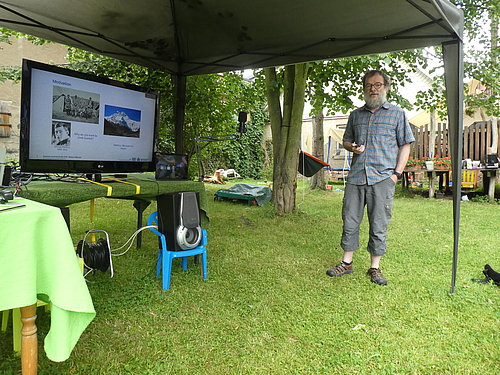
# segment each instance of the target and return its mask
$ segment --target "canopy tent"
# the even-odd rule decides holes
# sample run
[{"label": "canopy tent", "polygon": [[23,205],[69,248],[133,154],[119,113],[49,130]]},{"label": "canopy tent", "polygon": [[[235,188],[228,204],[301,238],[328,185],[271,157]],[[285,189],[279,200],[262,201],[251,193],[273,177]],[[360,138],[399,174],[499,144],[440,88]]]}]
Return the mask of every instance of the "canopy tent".
[{"label": "canopy tent", "polygon": [[185,75],[202,74],[266,66],[280,66],[293,63],[416,48],[440,44],[452,40],[460,39],[462,26],[461,13],[446,0],[385,0],[376,2],[363,0],[314,0],[291,2],[287,0],[257,0],[249,1],[225,0],[82,0],[69,5],[67,0],[1,0],[0,22],[2,26],[57,42],[154,68],[164,67],[168,73]]},{"label": "canopy tent", "polygon": [[[445,61],[448,108],[453,147],[453,181],[459,181],[461,165],[462,89],[463,72],[462,49],[463,13],[446,0],[383,0],[377,1],[355,0],[314,0],[291,2],[287,0],[106,0],[83,0],[69,4],[67,0],[0,0],[0,25],[14,30],[152,68],[162,68],[173,76],[177,84],[176,139],[182,139],[185,86],[185,76],[271,66],[280,66],[302,62],[418,48],[442,44]],[[452,292],[455,284],[458,237],[460,191],[454,191],[454,255],[452,277]]]},{"label": "canopy tent", "polygon": [[329,129],[329,131],[328,135],[332,137],[335,141],[341,144],[343,143],[343,138],[345,131],[344,129]]}]

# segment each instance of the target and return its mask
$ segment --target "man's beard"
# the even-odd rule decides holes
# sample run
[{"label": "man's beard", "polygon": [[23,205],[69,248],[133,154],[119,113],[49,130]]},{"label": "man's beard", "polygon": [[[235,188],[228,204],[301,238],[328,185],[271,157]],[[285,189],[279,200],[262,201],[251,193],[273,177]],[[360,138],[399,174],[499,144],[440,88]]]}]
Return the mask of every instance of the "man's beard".
[{"label": "man's beard", "polygon": [[382,90],[378,92],[379,95],[374,99],[372,98],[370,94],[372,92],[366,92],[364,93],[364,97],[366,104],[366,106],[370,109],[375,109],[381,106],[386,100],[386,90]]}]

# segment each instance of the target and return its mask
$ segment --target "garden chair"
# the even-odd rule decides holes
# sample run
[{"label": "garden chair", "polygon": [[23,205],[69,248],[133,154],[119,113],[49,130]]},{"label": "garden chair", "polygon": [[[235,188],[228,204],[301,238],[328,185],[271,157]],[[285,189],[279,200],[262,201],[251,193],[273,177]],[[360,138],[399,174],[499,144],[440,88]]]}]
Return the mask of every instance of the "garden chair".
[{"label": "garden chair", "polygon": [[151,213],[147,221],[148,229],[158,236],[160,240],[160,248],[158,252],[156,275],[158,278],[162,273],[162,286],[163,290],[169,290],[171,278],[172,264],[174,258],[181,258],[182,262],[182,269],[187,271],[188,265],[188,257],[197,255],[201,255],[202,262],[202,273],[203,279],[207,279],[207,256],[206,252],[207,238],[207,234],[206,230],[202,228],[202,238],[199,246],[192,249],[175,251],[169,251],[167,247],[167,243],[165,235],[153,227],[158,225],[158,212],[156,211]]},{"label": "garden chair", "polygon": [[469,188],[473,189],[477,188],[478,180],[478,170],[476,169],[477,170],[471,169],[473,170],[463,170],[461,187],[464,188]]}]

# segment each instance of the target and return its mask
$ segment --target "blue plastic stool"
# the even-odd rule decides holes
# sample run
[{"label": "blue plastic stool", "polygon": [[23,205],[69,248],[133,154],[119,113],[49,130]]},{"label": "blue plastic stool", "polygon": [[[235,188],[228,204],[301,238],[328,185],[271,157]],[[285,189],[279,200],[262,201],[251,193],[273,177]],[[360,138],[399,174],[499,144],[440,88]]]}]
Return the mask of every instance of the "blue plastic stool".
[{"label": "blue plastic stool", "polygon": [[[207,239],[207,234],[206,230],[202,228],[202,236],[200,245],[192,249],[175,251],[170,251],[167,249],[166,236],[154,228],[147,228],[160,237],[161,247],[159,250],[158,255],[156,275],[158,278],[162,273],[162,286],[163,290],[169,290],[170,288],[171,273],[172,267],[172,262],[174,258],[182,258],[182,266],[183,270],[187,270],[188,266],[188,256],[201,255],[202,274],[203,279],[207,279],[207,255],[206,251]],[[158,222],[158,212],[156,211],[148,216],[147,225],[150,226],[156,226]]]}]

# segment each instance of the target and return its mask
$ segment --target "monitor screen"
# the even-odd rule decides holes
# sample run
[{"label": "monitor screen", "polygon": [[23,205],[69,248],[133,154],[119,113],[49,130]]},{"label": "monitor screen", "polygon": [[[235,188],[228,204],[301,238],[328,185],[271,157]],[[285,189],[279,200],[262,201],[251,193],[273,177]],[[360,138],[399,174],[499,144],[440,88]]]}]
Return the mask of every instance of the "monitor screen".
[{"label": "monitor screen", "polygon": [[159,95],[158,91],[37,62],[23,59],[22,76],[20,146],[20,166],[22,172],[55,173],[113,173],[155,171],[155,153],[157,129],[159,114]]}]

